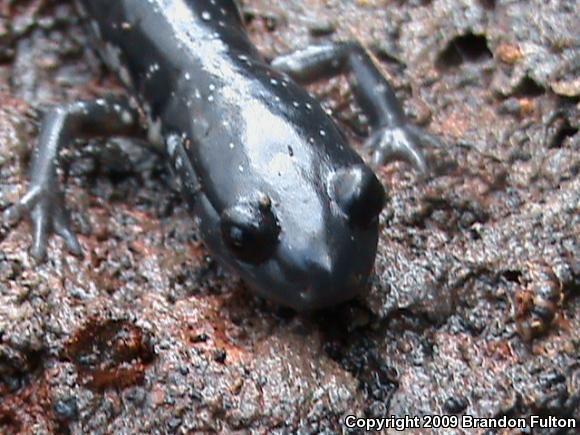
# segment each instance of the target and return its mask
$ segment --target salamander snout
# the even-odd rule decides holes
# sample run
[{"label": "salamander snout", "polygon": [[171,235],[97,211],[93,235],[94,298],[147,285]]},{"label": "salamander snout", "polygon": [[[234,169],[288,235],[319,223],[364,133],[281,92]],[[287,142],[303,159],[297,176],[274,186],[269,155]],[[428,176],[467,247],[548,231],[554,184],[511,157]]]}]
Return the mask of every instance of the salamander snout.
[{"label": "salamander snout", "polygon": [[293,227],[287,219],[282,226],[279,242],[272,260],[278,273],[270,274],[275,280],[275,284],[270,286],[274,298],[299,310],[309,310],[334,305],[352,298],[366,289],[368,279],[373,268],[378,238],[378,217],[384,205],[386,196],[382,185],[370,168],[361,163],[341,168],[329,175],[327,185],[328,203],[321,194],[319,205],[322,219],[301,219]]},{"label": "salamander snout", "polygon": [[374,257],[374,252],[368,254],[367,261],[357,264],[357,260],[353,258],[345,258],[341,260],[338,256],[327,255],[317,261],[311,261],[306,264],[307,283],[298,294],[299,298],[297,303],[299,309],[314,309],[334,305],[352,298],[366,289],[367,280],[370,272],[366,266],[373,263],[370,257]]},{"label": "salamander snout", "polygon": [[367,282],[373,268],[378,236],[378,232],[376,223],[359,230],[347,232],[338,219],[329,219],[329,230],[311,236],[310,240],[304,240],[296,245],[296,240],[290,241],[282,240],[273,259],[275,273],[271,275],[276,283],[269,287],[273,298],[299,310],[311,310],[335,305],[355,297],[367,288]]}]

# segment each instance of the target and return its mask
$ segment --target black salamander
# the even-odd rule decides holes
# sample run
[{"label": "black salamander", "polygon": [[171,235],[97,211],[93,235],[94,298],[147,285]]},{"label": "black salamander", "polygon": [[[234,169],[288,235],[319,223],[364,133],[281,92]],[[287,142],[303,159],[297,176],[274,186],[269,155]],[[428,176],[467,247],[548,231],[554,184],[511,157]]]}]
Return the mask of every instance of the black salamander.
[{"label": "black salamander", "polygon": [[33,224],[32,256],[45,258],[48,237],[54,232],[63,238],[70,252],[81,254],[80,244],[70,227],[70,221],[57,175],[58,151],[76,138],[115,135],[136,136],[146,132],[151,143],[165,151],[207,245],[221,263],[239,274],[256,293],[301,311],[327,306],[352,298],[366,287],[375,259],[378,237],[378,218],[386,198],[383,187],[371,169],[349,145],[343,133],[313,98],[293,80],[304,82],[332,74],[351,72],[355,94],[370,123],[372,133],[367,142],[375,165],[394,159],[408,160],[419,172],[427,171],[420,145],[437,141],[407,121],[392,89],[364,50],[356,43],[328,43],[283,56],[268,64],[247,37],[237,5],[233,0],[76,0],[80,14],[87,21],[99,53],[135,97],[109,98],[65,104],[48,111],[42,124],[38,145],[33,155],[30,187],[20,201],[4,213],[7,220],[14,222],[29,213]]}]

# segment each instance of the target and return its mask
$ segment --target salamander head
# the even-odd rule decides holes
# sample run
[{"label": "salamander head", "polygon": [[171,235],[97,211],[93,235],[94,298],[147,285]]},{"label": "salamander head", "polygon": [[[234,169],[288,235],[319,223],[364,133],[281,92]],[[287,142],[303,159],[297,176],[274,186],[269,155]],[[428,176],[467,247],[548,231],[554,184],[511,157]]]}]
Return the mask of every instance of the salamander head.
[{"label": "salamander head", "polygon": [[265,184],[261,190],[240,199],[219,213],[214,212],[211,224],[206,218],[206,241],[216,256],[239,274],[252,289],[262,296],[298,310],[310,310],[337,304],[353,297],[365,289],[374,263],[378,237],[378,216],[384,204],[385,194],[382,185],[371,170],[361,162],[328,173],[325,182],[292,192],[284,189],[269,192]]},{"label": "salamander head", "polygon": [[[236,109],[219,113],[203,139],[211,145],[198,155],[196,164],[202,171],[203,194],[196,214],[201,217],[201,228],[205,241],[215,257],[239,275],[257,293],[281,304],[300,310],[309,310],[337,304],[353,297],[365,289],[374,264],[378,238],[378,217],[385,201],[385,192],[380,182],[372,171],[349,145],[346,137],[320,106],[301,89],[288,82],[287,87],[277,86],[266,93],[260,81],[256,86],[257,91],[243,100],[233,99],[230,105]],[[224,117],[235,130],[222,127]],[[225,100],[231,94],[224,91],[220,95]]]}]

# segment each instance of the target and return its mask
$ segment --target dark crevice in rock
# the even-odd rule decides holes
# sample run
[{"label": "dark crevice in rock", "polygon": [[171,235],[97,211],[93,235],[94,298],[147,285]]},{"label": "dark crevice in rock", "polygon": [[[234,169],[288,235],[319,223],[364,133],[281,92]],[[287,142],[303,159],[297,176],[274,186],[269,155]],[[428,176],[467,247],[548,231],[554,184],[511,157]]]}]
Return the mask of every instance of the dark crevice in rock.
[{"label": "dark crevice in rock", "polygon": [[439,70],[443,71],[460,66],[465,63],[474,63],[484,61],[493,57],[492,53],[488,46],[487,40],[485,35],[479,34],[468,33],[456,37],[450,41],[445,49],[440,53],[436,62],[436,66]]}]

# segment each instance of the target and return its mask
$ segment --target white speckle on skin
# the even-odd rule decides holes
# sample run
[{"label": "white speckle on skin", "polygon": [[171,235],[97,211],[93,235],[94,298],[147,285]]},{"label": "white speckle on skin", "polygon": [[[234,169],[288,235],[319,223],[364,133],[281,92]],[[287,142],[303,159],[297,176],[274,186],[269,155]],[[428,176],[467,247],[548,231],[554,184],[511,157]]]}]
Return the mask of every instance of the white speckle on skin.
[{"label": "white speckle on skin", "polygon": [[132,86],[131,83],[132,83],[131,78],[129,72],[125,67],[121,67],[119,70],[119,76],[122,82],[127,86]]},{"label": "white speckle on skin", "polygon": [[229,148],[232,149],[236,148],[235,147],[234,143],[232,142],[229,143]]},{"label": "white speckle on skin", "polygon": [[157,118],[156,120],[150,119],[147,135],[149,141],[156,145],[160,145],[163,143],[162,130],[161,119]]},{"label": "white speckle on skin", "polygon": [[208,21],[211,20],[211,14],[207,11],[203,11],[201,14],[201,16],[204,21]]},{"label": "white speckle on skin", "polygon": [[214,97],[213,95],[209,95],[207,99],[209,102],[213,102],[214,101]]},{"label": "white speckle on skin", "polygon": [[238,168],[240,172],[244,172],[244,167],[241,165],[239,165]]},{"label": "white speckle on skin", "polygon": [[184,76],[186,78],[184,79],[189,81],[191,78],[191,74],[188,72],[186,72]]},{"label": "white speckle on skin", "polygon": [[324,137],[325,135],[326,137],[326,133],[325,130],[320,129],[322,130],[320,130],[320,135]]},{"label": "white speckle on skin", "polygon": [[214,84],[210,84],[209,86],[209,90],[211,91],[215,90],[215,86]]},{"label": "white speckle on skin", "polygon": [[133,118],[129,112],[125,110],[121,112],[121,119],[124,124],[129,125],[133,123]]},{"label": "white speckle on skin", "polygon": [[167,152],[169,156],[173,158],[176,150],[176,144],[174,140],[171,140],[167,141]]}]

